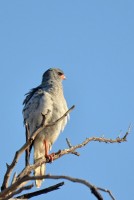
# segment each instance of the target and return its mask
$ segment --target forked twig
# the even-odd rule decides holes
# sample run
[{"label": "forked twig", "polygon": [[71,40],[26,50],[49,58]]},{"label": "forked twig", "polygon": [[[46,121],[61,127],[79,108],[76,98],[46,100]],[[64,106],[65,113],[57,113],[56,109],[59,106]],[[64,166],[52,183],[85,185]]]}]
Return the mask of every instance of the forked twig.
[{"label": "forked twig", "polygon": [[[68,138],[66,138],[66,142],[67,142],[69,148],[73,147],[71,144],[71,143]],[[71,153],[77,156],[81,156],[80,155],[78,152],[74,151]]]},{"label": "forked twig", "polygon": [[97,190],[98,190],[108,193],[112,200],[116,200],[112,194],[112,192],[110,190],[98,187],[97,186]]}]

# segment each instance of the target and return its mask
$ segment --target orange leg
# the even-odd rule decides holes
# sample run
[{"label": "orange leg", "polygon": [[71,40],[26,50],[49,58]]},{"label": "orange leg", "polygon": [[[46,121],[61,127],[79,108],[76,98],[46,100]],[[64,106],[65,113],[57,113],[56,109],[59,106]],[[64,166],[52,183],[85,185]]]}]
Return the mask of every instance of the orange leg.
[{"label": "orange leg", "polygon": [[45,152],[45,157],[49,159],[50,162],[54,161],[53,160],[53,158],[55,154],[53,153],[49,154],[49,144],[47,140],[44,140]]}]

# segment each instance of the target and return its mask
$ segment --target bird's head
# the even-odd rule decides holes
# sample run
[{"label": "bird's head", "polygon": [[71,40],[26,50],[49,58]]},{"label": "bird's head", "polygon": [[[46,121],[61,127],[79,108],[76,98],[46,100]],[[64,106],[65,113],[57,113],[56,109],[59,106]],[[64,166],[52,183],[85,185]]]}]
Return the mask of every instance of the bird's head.
[{"label": "bird's head", "polygon": [[45,82],[51,80],[55,80],[61,82],[61,81],[66,79],[66,78],[63,71],[61,69],[57,68],[51,68],[49,69],[44,73],[42,78],[42,82]]}]

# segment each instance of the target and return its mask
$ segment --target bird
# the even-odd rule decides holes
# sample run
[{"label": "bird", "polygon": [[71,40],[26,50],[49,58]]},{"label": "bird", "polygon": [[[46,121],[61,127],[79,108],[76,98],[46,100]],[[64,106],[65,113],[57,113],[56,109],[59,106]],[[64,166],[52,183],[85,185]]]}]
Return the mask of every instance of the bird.
[{"label": "bird", "polygon": [[[30,90],[31,91],[26,94],[26,97],[23,102],[24,107],[23,108],[23,112],[24,124],[27,124],[30,136],[32,136],[35,131],[40,125],[42,122],[42,116],[45,116],[45,124],[50,124],[61,118],[67,111],[68,109],[67,103],[64,96],[62,81],[66,79],[66,77],[64,73],[61,69],[57,68],[51,68],[44,72],[44,73],[42,77],[42,81],[40,85]],[[69,116],[65,116],[63,119],[58,121],[55,125],[46,127],[41,131],[39,133],[35,138],[33,142],[32,147],[34,147],[34,164],[38,161],[43,158],[47,158],[50,162],[54,160],[53,159],[54,154],[49,154],[50,149],[51,151],[52,146],[61,133],[64,129],[67,123]],[[34,175],[36,176],[40,176],[45,175],[46,168],[45,163],[35,169],[34,171]],[[41,185],[43,180],[35,180],[35,184],[38,189]]]}]

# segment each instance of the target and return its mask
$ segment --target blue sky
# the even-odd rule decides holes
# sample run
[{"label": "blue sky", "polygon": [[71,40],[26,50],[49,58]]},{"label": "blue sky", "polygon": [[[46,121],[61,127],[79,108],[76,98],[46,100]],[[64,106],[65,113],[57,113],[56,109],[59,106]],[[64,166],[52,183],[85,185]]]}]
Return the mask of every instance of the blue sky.
[{"label": "blue sky", "polygon": [[[65,137],[69,138],[73,145],[80,143],[88,137],[95,136],[103,136],[113,138],[124,135],[130,123],[134,124],[134,94],[133,90],[134,82],[134,2],[131,0],[94,0],[96,1],[86,0],[51,1],[41,0],[38,1],[32,0],[27,1],[7,0],[6,1],[0,1],[0,81],[1,89],[0,108],[1,112],[0,117],[1,134],[0,175],[1,181],[6,168],[5,163],[10,163],[16,150],[24,143],[25,137],[22,114],[22,102],[24,98],[24,94],[32,88],[40,84],[41,78],[44,71],[51,67],[59,67],[65,72],[67,79],[64,83],[64,91],[69,107],[75,104],[76,108],[71,114],[71,118],[65,130],[53,146],[53,151],[66,148]],[[133,185],[134,179],[134,158],[133,154],[134,140],[134,132],[132,127],[131,133],[128,138],[128,143],[114,144],[91,143],[84,148],[79,150],[80,157],[69,155],[62,158],[47,166],[47,173],[63,175],[68,175],[79,178],[83,178],[98,186],[110,189],[113,193],[116,199],[121,200],[131,199],[134,195]],[[66,181],[66,184],[59,190],[48,194],[44,197],[40,195],[40,200],[45,199],[69,199],[77,198],[77,200],[86,199],[95,199],[86,187]],[[43,185],[44,188],[59,182],[59,181],[46,180]],[[23,157],[15,170],[19,171],[23,168]],[[103,194],[106,200],[110,199],[107,194]]]}]

